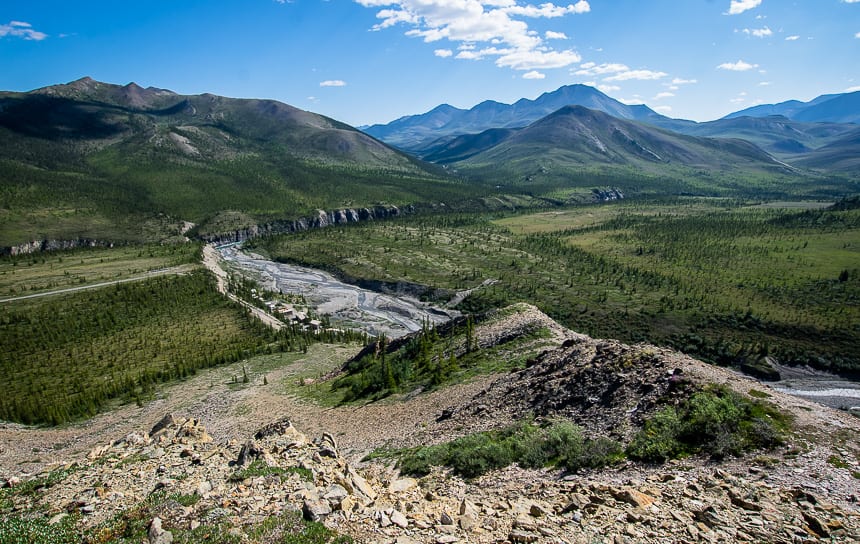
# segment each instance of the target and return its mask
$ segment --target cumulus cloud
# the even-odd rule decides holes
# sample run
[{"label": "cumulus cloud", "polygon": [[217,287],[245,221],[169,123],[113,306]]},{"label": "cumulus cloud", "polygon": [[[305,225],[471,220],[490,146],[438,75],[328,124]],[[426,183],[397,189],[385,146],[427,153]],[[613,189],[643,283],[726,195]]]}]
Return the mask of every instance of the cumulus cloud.
[{"label": "cumulus cloud", "polygon": [[674,78],[671,83],[674,85],[694,84],[698,83],[696,79],[690,79]]},{"label": "cumulus cloud", "polygon": [[758,67],[758,64],[751,64],[746,62],[742,60],[738,60],[737,62],[733,63],[729,63],[729,62],[718,65],[717,69],[732,71],[747,71]]},{"label": "cumulus cloud", "polygon": [[731,0],[731,1],[728,13],[730,15],[734,15],[739,14],[751,9],[755,8],[761,4],[763,0]]},{"label": "cumulus cloud", "polygon": [[609,82],[616,81],[639,80],[657,80],[669,75],[663,72],[647,70],[627,70],[605,78],[604,81]]},{"label": "cumulus cloud", "polygon": [[666,98],[670,98],[675,96],[675,94],[671,92],[659,92],[654,96],[653,100],[660,100]]},{"label": "cumulus cloud", "polygon": [[326,80],[319,83],[320,87],[341,87],[346,86],[346,82],[342,80]]},{"label": "cumulus cloud", "polygon": [[607,93],[613,92],[620,91],[621,87],[613,85],[609,85],[601,84],[602,85],[597,85],[597,89],[604,93],[609,94]]},{"label": "cumulus cloud", "polygon": [[43,40],[49,36],[42,32],[34,30],[30,23],[18,21],[10,21],[9,23],[0,25],[0,38],[7,36],[21,38],[26,40],[39,41]]},{"label": "cumulus cloud", "polygon": [[543,79],[546,77],[543,73],[536,71],[531,71],[527,72],[521,77],[524,79]]},{"label": "cumulus cloud", "polygon": [[785,38],[785,41],[795,41],[799,39],[801,37],[798,35],[790,35]]},{"label": "cumulus cloud", "polygon": [[456,58],[470,60],[493,58],[498,66],[527,71],[568,66],[581,60],[580,55],[572,50],[556,50],[546,45],[546,40],[568,38],[563,32],[546,31],[544,37],[530,28],[525,19],[532,18],[552,19],[591,11],[589,3],[585,0],[565,5],[556,5],[550,2],[534,5],[515,0],[353,0],[361,5],[370,8],[380,8],[376,15],[380,21],[372,29],[378,31],[400,25],[409,27],[405,34],[431,43],[443,40],[473,46],[469,49],[462,49]]},{"label": "cumulus cloud", "polygon": [[773,34],[772,30],[766,26],[759,29],[750,29],[746,28],[742,30],[745,34],[750,35],[761,38],[767,37]]},{"label": "cumulus cloud", "polygon": [[623,64],[615,63],[605,63],[598,65],[593,62],[588,62],[580,65],[578,70],[572,72],[574,75],[593,76],[603,75],[629,71],[629,67]]},{"label": "cumulus cloud", "polygon": [[860,86],[853,86],[848,88],[843,91],[845,93],[851,93],[855,92],[860,91]]},{"label": "cumulus cloud", "polygon": [[450,57],[454,54],[453,53],[450,49],[438,49],[434,50],[434,56],[445,58]]},{"label": "cumulus cloud", "polygon": [[652,109],[660,113],[668,113],[672,111],[671,107],[666,105],[662,105],[660,106],[656,106]]}]

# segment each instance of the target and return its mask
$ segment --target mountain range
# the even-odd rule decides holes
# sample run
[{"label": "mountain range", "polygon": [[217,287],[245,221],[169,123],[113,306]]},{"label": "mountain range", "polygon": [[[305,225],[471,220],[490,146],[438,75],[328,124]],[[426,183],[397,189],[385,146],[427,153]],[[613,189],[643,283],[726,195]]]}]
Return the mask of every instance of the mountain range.
[{"label": "mountain range", "polygon": [[1,238],[6,242],[48,239],[75,233],[80,237],[106,239],[148,237],[142,224],[164,231],[164,222],[192,222],[205,230],[207,224],[221,225],[225,210],[234,210],[228,227],[253,224],[272,218],[296,218],[335,206],[371,206],[380,202],[403,204],[428,200],[430,196],[459,197],[465,193],[461,183],[452,183],[438,168],[395,149],[343,123],[272,100],[233,99],[207,94],[187,96],[156,88],[143,88],[133,83],[122,86],[85,79],[23,93],[0,92],[0,205],[5,211]]},{"label": "mountain range", "polygon": [[[644,106],[628,106],[584,85],[572,85],[509,105],[486,100],[468,111],[443,105],[427,113],[360,130],[326,117],[271,100],[227,98],[210,94],[188,95],[132,83],[123,86],[85,79],[26,92],[0,92],[0,246],[42,240],[152,241],[185,235],[209,237],[252,229],[264,223],[318,216],[318,211],[410,204],[460,209],[578,201],[610,188],[628,195],[696,194],[752,197],[800,195],[819,198],[834,191],[846,195],[857,183],[860,132],[854,123],[800,121],[781,115],[731,117],[707,123],[670,119]],[[783,113],[808,118],[816,113],[849,117],[857,94],[826,96],[789,111],[780,105],[772,106]],[[835,182],[821,187],[819,174],[799,168],[838,174]]]},{"label": "mountain range", "polygon": [[772,105],[761,105],[731,114],[720,120],[702,123],[666,117],[643,105],[627,105],[608,96],[596,89],[585,85],[570,85],[542,95],[534,100],[522,99],[510,105],[487,100],[466,111],[444,104],[424,114],[403,117],[387,124],[363,127],[364,131],[394,146],[416,154],[430,161],[450,163],[473,156],[476,151],[467,144],[468,136],[492,130],[478,138],[484,143],[500,137],[500,131],[523,128],[565,106],[576,105],[603,112],[620,119],[634,121],[688,135],[709,137],[745,139],[782,159],[805,156],[824,146],[845,147],[848,143],[839,143],[840,139],[850,137],[860,119],[860,92],[824,95],[809,102],[790,101]]},{"label": "mountain range", "polygon": [[524,127],[568,105],[578,105],[601,111],[618,118],[645,122],[658,127],[675,129],[690,122],[668,118],[643,105],[626,105],[589,86],[577,84],[562,87],[555,91],[543,94],[535,100],[521,99],[510,105],[488,100],[466,110],[443,104],[424,114],[403,117],[385,125],[379,124],[361,128],[367,133],[401,149],[419,153],[441,137],[481,132],[493,128],[519,128]]},{"label": "mountain range", "polygon": [[810,122],[851,123],[860,123],[860,90],[848,93],[822,95],[808,102],[793,100],[783,102],[776,104],[758,105],[728,115],[723,119],[729,119],[741,117],[766,117],[774,115],[780,115],[795,121]]}]

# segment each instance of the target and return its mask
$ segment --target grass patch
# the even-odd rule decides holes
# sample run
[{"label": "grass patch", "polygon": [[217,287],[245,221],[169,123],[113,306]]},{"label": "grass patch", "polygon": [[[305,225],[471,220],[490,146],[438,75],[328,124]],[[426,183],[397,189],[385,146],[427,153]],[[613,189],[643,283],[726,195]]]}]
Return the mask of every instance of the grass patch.
[{"label": "grass patch", "polygon": [[302,467],[288,467],[284,468],[275,466],[270,466],[260,459],[254,461],[246,467],[238,470],[229,476],[228,481],[233,482],[240,482],[246,479],[271,475],[276,475],[283,479],[287,478],[292,474],[296,474],[302,479],[309,482],[313,482],[313,475],[311,471]]},{"label": "grass patch", "polygon": [[626,452],[631,459],[649,462],[660,462],[702,452],[718,460],[730,455],[738,456],[747,451],[772,448],[783,443],[783,437],[789,426],[789,419],[773,406],[759,401],[750,401],[729,389],[719,386],[710,386],[705,389],[695,393],[680,405],[665,408],[654,415],[628,445]]},{"label": "grass patch", "polygon": [[832,466],[838,468],[847,469],[851,466],[847,463],[840,457],[836,455],[832,455],[828,457],[827,462]]},{"label": "grass patch", "polygon": [[72,516],[66,517],[58,523],[50,525],[47,518],[41,517],[7,516],[0,516],[0,542],[12,544],[78,544],[82,542],[83,534],[75,528],[76,519]]},{"label": "grass patch", "polygon": [[444,444],[418,448],[401,454],[397,465],[402,472],[419,476],[428,474],[433,466],[447,466],[455,473],[466,478],[474,478],[492,470],[502,468],[514,463],[526,468],[557,467],[570,471],[586,468],[597,468],[615,463],[623,458],[623,449],[617,442],[604,438],[590,439],[583,437],[581,429],[568,421],[554,421],[544,426],[537,426],[528,420],[500,430],[471,434]]},{"label": "grass patch", "polygon": [[756,398],[757,399],[764,399],[771,398],[772,395],[769,394],[763,391],[758,390],[753,388],[748,391],[748,394],[752,397]]}]

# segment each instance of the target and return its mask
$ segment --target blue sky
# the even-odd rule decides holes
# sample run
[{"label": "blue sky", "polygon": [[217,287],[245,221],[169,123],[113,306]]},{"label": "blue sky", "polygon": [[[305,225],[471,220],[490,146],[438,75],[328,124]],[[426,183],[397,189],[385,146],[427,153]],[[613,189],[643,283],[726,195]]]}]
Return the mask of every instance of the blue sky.
[{"label": "blue sky", "polygon": [[515,0],[197,0],[148,2],[4,0],[0,6],[0,89],[23,91],[89,76],[104,82],[161,87],[185,94],[211,93],[234,97],[272,98],[356,125],[387,122],[404,115],[422,113],[443,102],[466,109],[487,98],[508,103],[575,83],[591,84],[626,103],[644,103],[666,115],[704,122],[750,106],[860,89],[860,0],[569,0],[558,4]]}]

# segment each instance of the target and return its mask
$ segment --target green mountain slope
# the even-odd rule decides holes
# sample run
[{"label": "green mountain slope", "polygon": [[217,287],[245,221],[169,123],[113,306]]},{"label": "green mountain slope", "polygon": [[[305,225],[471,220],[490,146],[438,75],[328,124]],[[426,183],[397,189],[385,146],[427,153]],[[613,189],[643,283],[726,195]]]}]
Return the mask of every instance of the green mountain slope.
[{"label": "green mountain slope", "polygon": [[703,138],[678,134],[639,123],[618,119],[601,112],[577,106],[562,109],[515,133],[493,146],[455,164],[458,169],[480,176],[495,175],[506,182],[533,187],[564,184],[591,183],[600,175],[618,186],[639,192],[720,192],[753,189],[760,178],[792,180],[797,177],[794,170],[749,142],[737,139]]},{"label": "green mountain slope", "polygon": [[853,173],[860,172],[860,128],[855,128],[855,130],[832,142],[798,158],[793,163],[806,168]]},{"label": "green mountain slope", "polygon": [[857,130],[857,125],[846,123],[806,123],[792,120],[780,115],[763,117],[734,117],[689,126],[680,131],[685,134],[708,137],[741,138],[753,143],[770,153],[789,160],[793,157],[810,151],[833,142],[853,131]]},{"label": "green mountain slope", "polygon": [[0,246],[45,238],[96,238],[114,240],[160,239],[174,233],[180,220],[196,223],[218,222],[223,228],[223,211],[232,210],[245,224],[269,219],[302,217],[320,208],[373,205],[379,203],[404,204],[441,196],[461,196],[467,189],[442,177],[434,168],[394,149],[345,124],[271,100],[239,100],[211,95],[185,96],[159,89],[112,85],[87,79],[25,93],[0,93]]}]

